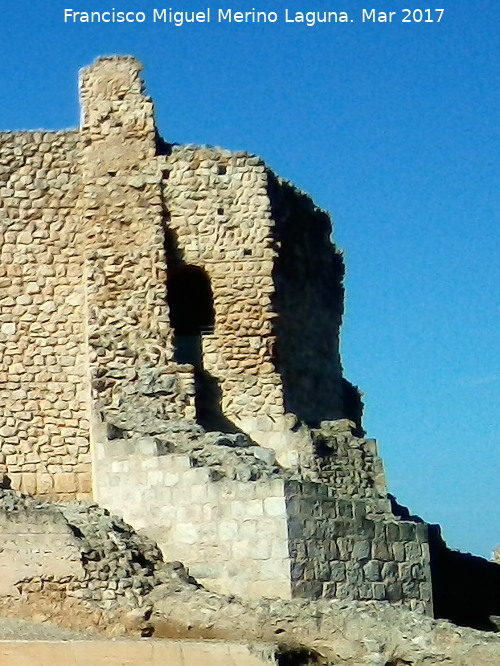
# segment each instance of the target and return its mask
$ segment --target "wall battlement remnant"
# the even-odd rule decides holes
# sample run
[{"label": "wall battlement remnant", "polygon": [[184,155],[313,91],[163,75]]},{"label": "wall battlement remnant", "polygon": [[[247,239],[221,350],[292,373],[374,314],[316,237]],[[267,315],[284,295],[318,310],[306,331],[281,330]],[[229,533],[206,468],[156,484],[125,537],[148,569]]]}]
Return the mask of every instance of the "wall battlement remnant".
[{"label": "wall battlement remnant", "polygon": [[95,499],[156,539],[168,559],[182,559],[202,583],[244,596],[325,597],[385,600],[430,612],[432,608],[427,527],[395,518],[388,501],[383,467],[375,443],[362,432],[360,392],[343,377],[339,348],[344,292],[342,255],[330,239],[331,220],[309,197],[275,175],[256,155],[203,146],[178,146],[162,140],[156,128],[152,101],[145,94],[138,61],[129,57],[107,57],[82,70],[80,80],[82,115],[78,131],[0,132],[0,462],[5,485],[47,499]]}]

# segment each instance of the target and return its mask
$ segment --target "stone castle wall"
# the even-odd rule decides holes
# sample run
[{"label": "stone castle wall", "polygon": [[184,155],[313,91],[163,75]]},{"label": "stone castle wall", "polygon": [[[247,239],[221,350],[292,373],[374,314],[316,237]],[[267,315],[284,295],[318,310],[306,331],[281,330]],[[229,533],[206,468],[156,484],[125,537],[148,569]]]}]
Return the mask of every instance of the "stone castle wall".
[{"label": "stone castle wall", "polygon": [[274,290],[272,272],[275,253],[272,243],[272,221],[268,196],[266,171],[261,161],[248,155],[200,148],[174,147],[167,159],[163,189],[166,208],[170,256],[169,265],[172,281],[188,267],[199,267],[205,272],[212,293],[214,314],[213,329],[201,339],[202,351],[200,367],[213,387],[205,399],[207,411],[220,412],[237,426],[261,439],[284,414],[282,387],[274,362],[274,346],[272,296]]},{"label": "stone castle wall", "polygon": [[292,595],[313,598],[328,598],[389,601],[398,604],[403,604],[412,609],[432,613],[432,593],[429,562],[429,541],[427,525],[397,520],[390,517],[367,518],[365,502],[339,499],[335,495],[335,491],[324,485],[292,481],[285,484],[285,491],[291,563]]},{"label": "stone castle wall", "polygon": [[15,487],[38,495],[84,496],[90,493],[89,409],[84,316],[85,302],[81,224],[75,209],[81,183],[78,168],[78,132],[33,132],[0,134],[0,431],[0,462]]},{"label": "stone castle wall", "polygon": [[[100,459],[97,483],[98,501],[156,541],[168,561],[177,560],[185,563],[194,577],[209,588],[220,592],[250,597],[291,598],[287,522],[282,479],[262,479],[257,482],[244,482],[225,479],[213,483],[208,467],[192,467],[189,455],[141,455],[137,453],[126,458]],[[149,511],[142,510],[146,504]]]},{"label": "stone castle wall", "polygon": [[[106,58],[81,72],[82,125],[79,132],[2,134],[2,144],[0,220],[5,230],[2,247],[5,296],[0,302],[5,391],[2,453],[12,485],[27,491],[59,497],[90,494],[90,450],[95,443],[156,434],[166,421],[197,422],[210,430],[243,430],[257,443],[275,450],[280,464],[295,469],[308,464],[315,451],[309,436],[297,432],[299,423],[313,424],[347,415],[337,336],[342,314],[342,259],[329,239],[331,221],[304,195],[276,179],[258,157],[216,149],[168,146],[157,137],[151,100],[144,94],[139,64],[131,58]],[[206,302],[196,302],[204,289]]]},{"label": "stone castle wall", "polygon": [[288,480],[269,469],[269,474],[254,481],[241,481],[224,478],[214,481],[207,467],[194,467],[190,455],[155,455],[153,451],[112,456],[104,448],[100,453],[96,490],[98,500],[157,542],[166,560],[178,560],[185,563],[194,577],[210,589],[249,598],[336,598],[354,600],[385,600],[432,614],[432,602],[427,525],[397,520],[393,516],[381,515],[370,518],[366,515],[366,501],[339,499],[336,489],[319,483]]},{"label": "stone castle wall", "polygon": [[194,574],[214,588],[250,596],[381,598],[419,608],[430,608],[425,533],[394,522],[387,504],[384,474],[374,441],[362,439],[360,393],[343,378],[338,345],[343,309],[343,260],[330,238],[331,220],[305,195],[277,177],[255,156],[205,147],[167,145],[157,134],[152,102],[144,93],[139,63],[130,57],[102,58],[80,73],[82,118],[79,132],[0,134],[0,341],[1,353],[0,465],[12,487],[54,499],[93,497],[154,537],[169,558],[189,563]]},{"label": "stone castle wall", "polygon": [[73,533],[61,514],[39,508],[34,512],[25,509],[9,511],[2,506],[0,510],[0,531],[2,535],[2,547],[0,551],[0,593],[2,597],[19,595],[18,586],[27,578],[40,580],[45,579],[84,579],[80,550],[76,547]]},{"label": "stone castle wall", "polygon": [[258,158],[247,154],[206,148],[174,146],[166,158],[163,180],[163,193],[166,210],[167,248],[171,282],[195,268],[203,272],[210,286],[214,309],[213,328],[204,331],[199,342],[199,382],[202,406],[208,412],[207,423],[217,428],[217,413],[249,434],[259,443],[275,449],[285,464],[297,463],[298,447],[285,414],[292,413],[300,422],[313,423],[345,416],[342,374],[338,349],[338,337],[343,307],[343,261],[330,240],[331,224],[327,215],[315,207],[310,198],[285,183],[279,182]]}]

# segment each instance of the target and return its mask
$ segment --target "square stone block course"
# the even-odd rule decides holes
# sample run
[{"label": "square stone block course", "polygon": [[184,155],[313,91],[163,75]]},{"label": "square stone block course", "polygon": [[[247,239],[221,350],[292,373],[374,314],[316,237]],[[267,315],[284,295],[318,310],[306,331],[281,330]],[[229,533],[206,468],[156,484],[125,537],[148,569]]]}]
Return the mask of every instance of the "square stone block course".
[{"label": "square stone block course", "polygon": [[263,500],[264,515],[272,517],[281,516],[286,516],[286,507],[284,497],[268,497]]}]

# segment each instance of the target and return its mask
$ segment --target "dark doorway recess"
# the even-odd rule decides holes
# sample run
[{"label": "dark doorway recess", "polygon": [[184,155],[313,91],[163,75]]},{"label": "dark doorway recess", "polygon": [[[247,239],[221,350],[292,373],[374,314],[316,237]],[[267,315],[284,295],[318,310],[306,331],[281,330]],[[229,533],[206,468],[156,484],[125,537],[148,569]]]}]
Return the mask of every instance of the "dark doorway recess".
[{"label": "dark doorway recess", "polygon": [[209,278],[205,270],[201,267],[185,264],[172,271],[169,275],[167,289],[167,298],[170,311],[170,321],[176,335],[200,335],[204,333],[213,333],[215,317],[213,303],[213,296]]},{"label": "dark doorway recess", "polygon": [[167,288],[167,299],[169,307],[171,325],[174,331],[174,357],[177,362],[191,364],[200,372],[203,368],[201,336],[213,333],[215,320],[212,291],[209,278],[204,268],[187,264],[183,264],[169,273]]}]

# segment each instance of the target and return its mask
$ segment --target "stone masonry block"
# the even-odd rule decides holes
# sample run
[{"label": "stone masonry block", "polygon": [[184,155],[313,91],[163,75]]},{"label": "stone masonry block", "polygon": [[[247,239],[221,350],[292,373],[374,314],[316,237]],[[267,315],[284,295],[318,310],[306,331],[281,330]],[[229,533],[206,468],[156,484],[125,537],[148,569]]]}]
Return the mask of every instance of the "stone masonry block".
[{"label": "stone masonry block", "polygon": [[307,563],[303,561],[300,562],[294,561],[291,566],[291,577],[292,581],[300,581],[305,579],[305,575],[306,571]]},{"label": "stone masonry block", "polygon": [[359,526],[360,533],[364,535],[366,539],[373,540],[375,537],[375,524],[372,520],[362,519],[358,522]]},{"label": "stone masonry block", "polygon": [[363,568],[364,576],[365,580],[373,582],[377,582],[382,580],[382,571],[381,562],[373,560],[366,564]]},{"label": "stone masonry block", "polygon": [[430,603],[432,600],[432,585],[429,583],[420,583],[419,589],[420,591],[419,595],[422,600]]},{"label": "stone masonry block", "polygon": [[325,561],[317,560],[314,563],[314,569],[313,567],[314,575],[314,579],[318,581],[325,582],[331,580],[331,567],[329,563]]},{"label": "stone masonry block", "polygon": [[372,600],[373,598],[373,589],[371,584],[369,583],[363,583],[359,585],[358,590],[359,599],[362,600]]},{"label": "stone masonry block", "polygon": [[410,561],[414,561],[422,559],[422,553],[421,548],[419,544],[414,542],[404,544],[405,555],[406,559]]},{"label": "stone masonry block", "polygon": [[375,539],[372,543],[372,557],[378,560],[385,561],[392,560],[393,556],[385,540],[386,539],[380,540]]},{"label": "stone masonry block", "polygon": [[342,583],[337,583],[336,588],[336,598],[340,600],[348,600],[357,598],[356,590],[351,587],[347,582]]},{"label": "stone masonry block", "polygon": [[397,603],[403,599],[403,595],[402,584],[399,582],[394,582],[386,585],[387,596],[387,600],[393,603]]},{"label": "stone masonry block", "polygon": [[333,599],[337,598],[337,583],[328,582],[323,585],[323,590],[322,597],[326,599]]},{"label": "stone masonry block", "polygon": [[194,562],[189,565],[189,574],[197,579],[213,579],[222,578],[224,571],[224,566],[222,563]]},{"label": "stone masonry block", "polygon": [[147,474],[147,480],[148,486],[154,486],[163,482],[164,476],[164,472],[161,470],[155,469],[157,470],[150,470]]},{"label": "stone masonry block", "polygon": [[382,577],[385,582],[396,582],[398,578],[399,571],[398,566],[396,562],[385,562],[382,567]]},{"label": "stone masonry block", "polygon": [[329,538],[325,540],[324,549],[325,557],[330,561],[339,559],[339,553],[337,543],[333,539]]},{"label": "stone masonry block", "polygon": [[178,522],[182,522],[191,523],[195,524],[204,522],[203,507],[202,505],[191,503],[178,505],[174,508],[175,514],[175,518]]},{"label": "stone masonry block", "polygon": [[[218,533],[219,539],[223,542],[231,542],[237,537],[239,529],[239,523],[235,520],[221,520],[218,525]],[[244,536],[241,533],[240,531],[240,536]],[[254,530],[251,531],[255,533]],[[247,536],[251,536],[250,534]]]},{"label": "stone masonry block", "polygon": [[207,468],[203,468],[191,468],[183,472],[177,472],[179,479],[179,485],[186,488],[190,488],[195,485],[202,485],[206,486],[210,484],[209,475],[209,471]]},{"label": "stone masonry block", "polygon": [[277,516],[285,516],[285,503],[284,498],[280,497],[268,497],[263,500],[264,515],[273,517]]},{"label": "stone masonry block", "polygon": [[366,559],[366,560],[370,559],[371,551],[371,543],[366,540],[355,541],[352,551],[352,558],[356,560],[362,560]]},{"label": "stone masonry block", "polygon": [[384,584],[375,582],[372,586],[373,591],[372,598],[376,600],[383,600],[387,599],[387,590]]},{"label": "stone masonry block", "polygon": [[339,554],[339,559],[343,561],[351,560],[352,552],[354,544],[352,537],[345,537],[337,539],[337,543]]},{"label": "stone masonry block", "polygon": [[237,525],[237,533],[240,538],[249,539],[254,538],[257,534],[268,533],[272,533],[274,529],[274,524],[266,523],[264,527],[258,519],[250,519],[238,520],[234,519]]},{"label": "stone masonry block", "polygon": [[411,598],[415,599],[419,598],[420,593],[420,589],[419,582],[414,580],[407,580],[402,582],[403,598]]},{"label": "stone masonry block", "polygon": [[254,499],[256,500],[251,500],[245,503],[245,515],[250,518],[256,518],[260,517],[264,515],[264,510],[263,501],[258,499]]},{"label": "stone masonry block", "polygon": [[302,539],[303,537],[304,522],[295,518],[288,518],[288,533],[290,539]]},{"label": "stone masonry block", "polygon": [[290,565],[288,559],[277,559],[275,560],[263,560],[259,568],[259,578],[264,581],[268,580],[285,579],[289,579],[290,573]]},{"label": "stone masonry block", "polygon": [[342,582],[346,580],[346,567],[344,562],[330,562],[330,580],[336,582]]},{"label": "stone masonry block", "polygon": [[387,538],[388,542],[395,542],[400,541],[400,534],[399,525],[396,523],[387,523],[385,526],[385,531]]},{"label": "stone masonry block", "polygon": [[32,472],[24,472],[21,477],[21,492],[28,494],[36,494],[36,474]]},{"label": "stone masonry block", "polygon": [[323,594],[323,586],[320,582],[316,581],[300,581],[294,585],[293,590],[293,597],[305,598],[310,599],[319,599]]},{"label": "stone masonry block", "polygon": [[301,561],[307,559],[308,555],[307,554],[306,544],[304,542],[297,540],[289,540],[289,548],[290,556],[296,560]]},{"label": "stone masonry block", "polygon": [[67,494],[71,495],[77,492],[77,481],[76,474],[72,473],[62,473],[54,475],[54,484],[53,488],[55,493]]},{"label": "stone masonry block", "polygon": [[226,502],[235,500],[244,501],[254,499],[261,495],[265,498],[265,488],[263,488],[257,483],[243,483],[222,481],[218,483],[218,490],[222,501]]},{"label": "stone masonry block", "polygon": [[350,519],[354,518],[354,503],[348,502],[339,501],[338,508],[338,513],[339,517]]},{"label": "stone masonry block", "polygon": [[198,540],[199,536],[199,532],[197,526],[189,523],[177,523],[172,531],[173,531],[174,543],[177,539],[177,541],[182,544],[195,544]]},{"label": "stone masonry block", "polygon": [[358,521],[362,521],[365,517],[366,513],[366,507],[364,503],[360,502],[353,502],[353,515],[354,519]]},{"label": "stone masonry block", "polygon": [[420,543],[427,543],[429,538],[429,530],[427,525],[423,523],[420,523],[415,525],[416,531],[416,540]]},{"label": "stone masonry block", "polygon": [[54,483],[53,478],[48,474],[41,473],[37,473],[36,480],[36,484],[37,494],[43,495],[53,492]]},{"label": "stone masonry block", "polygon": [[400,536],[400,541],[408,541],[408,542],[416,540],[417,525],[414,523],[404,522],[400,522],[399,526]]},{"label": "stone masonry block", "polygon": [[204,485],[193,485],[189,490],[189,495],[190,501],[197,503],[202,503],[206,501],[208,496],[207,487]]},{"label": "stone masonry block", "polygon": [[351,562],[346,568],[346,581],[350,586],[354,588],[358,588],[362,584],[363,580],[363,573],[361,567],[356,563]]},{"label": "stone masonry block", "polygon": [[165,486],[169,487],[173,487],[178,485],[182,476],[177,473],[172,473],[164,472],[162,473],[163,477],[162,482]]},{"label": "stone masonry block", "polygon": [[422,580],[426,580],[427,576],[427,572],[426,568],[423,563],[418,563],[420,564],[415,564],[411,565],[411,574],[414,579],[422,581]]},{"label": "stone masonry block", "polygon": [[325,553],[323,541],[315,539],[306,540],[305,545],[307,556],[311,561],[325,560]]},{"label": "stone masonry block", "polygon": [[275,538],[272,542],[271,547],[271,558],[285,559],[290,556],[290,552],[288,540],[284,538],[280,539],[277,534]]},{"label": "stone masonry block", "polygon": [[321,501],[322,515],[326,518],[330,519],[334,519],[338,517],[337,508],[338,510],[338,503],[334,500],[328,498]]},{"label": "stone masonry block", "polygon": [[185,455],[166,455],[161,457],[159,461],[159,465],[161,469],[165,469],[172,472],[181,473],[185,472],[191,469],[191,462],[189,456]]},{"label": "stone masonry block", "polygon": [[406,558],[405,548],[405,544],[403,543],[393,543],[391,547],[393,554],[394,560],[397,562],[404,562]]}]

